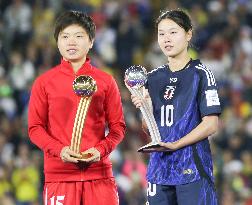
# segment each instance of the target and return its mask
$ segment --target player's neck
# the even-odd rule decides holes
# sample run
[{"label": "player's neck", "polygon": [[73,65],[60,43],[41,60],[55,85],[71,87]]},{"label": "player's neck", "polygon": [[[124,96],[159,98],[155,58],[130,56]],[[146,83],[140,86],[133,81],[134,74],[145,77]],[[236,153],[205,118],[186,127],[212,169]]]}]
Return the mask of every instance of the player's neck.
[{"label": "player's neck", "polygon": [[81,68],[84,63],[85,63],[86,59],[84,59],[80,61],[72,61],[70,62],[75,73],[77,73],[80,68]]},{"label": "player's neck", "polygon": [[168,60],[169,69],[174,72],[177,71],[178,71],[184,68],[188,63],[191,59],[189,55],[184,56],[178,57],[178,56],[174,58],[173,57],[169,57]]}]

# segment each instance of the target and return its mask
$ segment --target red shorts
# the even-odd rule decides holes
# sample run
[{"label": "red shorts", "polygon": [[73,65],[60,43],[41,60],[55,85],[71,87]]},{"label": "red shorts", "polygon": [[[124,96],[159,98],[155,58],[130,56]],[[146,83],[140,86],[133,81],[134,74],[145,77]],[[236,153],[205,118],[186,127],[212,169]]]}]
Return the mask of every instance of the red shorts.
[{"label": "red shorts", "polygon": [[110,178],[108,179],[104,179],[88,181],[80,182],[55,182],[45,183],[43,195],[44,205],[119,205],[119,199],[117,189],[114,178]]}]

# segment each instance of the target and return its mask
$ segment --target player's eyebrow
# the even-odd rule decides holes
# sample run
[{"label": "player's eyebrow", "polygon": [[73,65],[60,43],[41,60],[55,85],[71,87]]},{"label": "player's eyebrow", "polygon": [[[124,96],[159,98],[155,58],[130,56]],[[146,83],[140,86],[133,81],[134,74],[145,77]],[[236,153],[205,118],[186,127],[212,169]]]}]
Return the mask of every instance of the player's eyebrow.
[{"label": "player's eyebrow", "polygon": [[75,33],[73,34],[84,34],[86,32],[80,31]]},{"label": "player's eyebrow", "polygon": [[[72,34],[84,34],[86,32],[80,31],[76,32]],[[72,33],[64,32],[59,33],[62,35],[62,34],[69,35]]]},{"label": "player's eyebrow", "polygon": [[[172,28],[167,29],[168,31],[172,30],[176,30],[179,29],[174,27]],[[163,29],[162,29],[158,29],[158,31],[167,31]]]}]

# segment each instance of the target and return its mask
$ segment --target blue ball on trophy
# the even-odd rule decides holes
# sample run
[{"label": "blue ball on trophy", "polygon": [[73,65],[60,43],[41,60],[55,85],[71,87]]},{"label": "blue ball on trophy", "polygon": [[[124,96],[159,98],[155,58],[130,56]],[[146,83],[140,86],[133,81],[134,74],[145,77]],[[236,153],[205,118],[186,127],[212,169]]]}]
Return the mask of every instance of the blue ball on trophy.
[{"label": "blue ball on trophy", "polygon": [[133,65],[126,70],[125,75],[125,79],[124,77],[125,83],[126,85],[131,88],[137,88],[137,89],[143,86],[144,86],[147,81],[147,74],[146,70],[143,66],[139,65]]}]

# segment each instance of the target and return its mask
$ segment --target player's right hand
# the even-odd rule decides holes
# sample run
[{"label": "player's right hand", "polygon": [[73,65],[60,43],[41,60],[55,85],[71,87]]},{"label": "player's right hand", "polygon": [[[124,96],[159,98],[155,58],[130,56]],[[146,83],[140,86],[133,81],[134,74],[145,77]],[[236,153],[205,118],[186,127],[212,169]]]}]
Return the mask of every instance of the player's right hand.
[{"label": "player's right hand", "polygon": [[79,162],[78,159],[81,158],[81,155],[72,151],[69,146],[64,146],[66,147],[63,147],[61,151],[60,156],[63,162],[68,162],[77,163]]},{"label": "player's right hand", "polygon": [[142,89],[142,95],[144,96],[140,97],[142,96],[138,96],[133,94],[131,95],[131,99],[133,103],[136,107],[136,108],[140,108],[143,104],[145,102],[147,102],[150,106],[152,105],[151,101],[150,96],[147,89],[143,88]]},{"label": "player's right hand", "polygon": [[131,95],[131,97],[133,104],[137,107],[135,108],[140,108],[143,104],[143,99],[141,99],[141,97],[135,95]]}]

